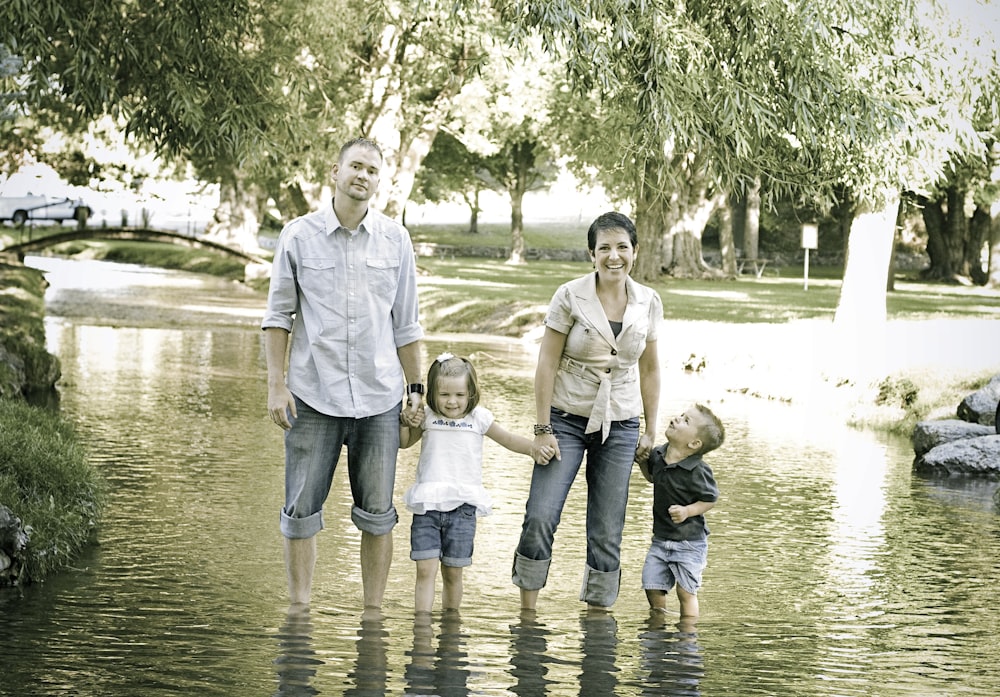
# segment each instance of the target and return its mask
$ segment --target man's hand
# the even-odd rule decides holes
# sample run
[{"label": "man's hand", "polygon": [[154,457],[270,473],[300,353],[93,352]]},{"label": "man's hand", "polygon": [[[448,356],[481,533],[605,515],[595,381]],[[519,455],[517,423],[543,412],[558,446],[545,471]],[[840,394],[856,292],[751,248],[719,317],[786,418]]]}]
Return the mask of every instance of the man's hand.
[{"label": "man's hand", "polygon": [[268,402],[267,406],[269,415],[272,421],[285,430],[291,429],[291,422],[289,416],[296,419],[297,413],[294,398],[284,383],[278,385],[270,386],[268,392]]},{"label": "man's hand", "polygon": [[400,420],[403,425],[413,428],[420,427],[424,421],[425,411],[423,405],[420,400],[419,395],[415,395],[418,400],[411,399],[414,395],[410,395],[410,402],[402,409]]}]

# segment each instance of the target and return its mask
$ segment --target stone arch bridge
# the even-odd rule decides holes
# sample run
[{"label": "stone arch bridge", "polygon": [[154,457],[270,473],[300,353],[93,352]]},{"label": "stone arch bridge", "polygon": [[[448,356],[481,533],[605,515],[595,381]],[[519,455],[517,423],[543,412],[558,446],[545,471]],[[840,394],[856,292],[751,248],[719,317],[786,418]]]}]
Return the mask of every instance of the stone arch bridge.
[{"label": "stone arch bridge", "polygon": [[195,248],[209,249],[239,258],[249,264],[261,264],[269,266],[271,262],[256,255],[209,240],[171,231],[142,228],[103,227],[101,228],[86,228],[63,232],[9,245],[0,249],[0,254],[8,256],[16,256],[19,261],[23,261],[25,255],[37,252],[43,249],[71,241],[96,239],[162,242]]}]

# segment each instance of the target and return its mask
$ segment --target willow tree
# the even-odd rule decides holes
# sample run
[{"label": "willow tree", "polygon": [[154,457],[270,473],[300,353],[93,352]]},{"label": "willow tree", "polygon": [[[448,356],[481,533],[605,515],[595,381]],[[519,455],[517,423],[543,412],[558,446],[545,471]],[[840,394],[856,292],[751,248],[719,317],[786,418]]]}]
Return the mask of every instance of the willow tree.
[{"label": "willow tree", "polygon": [[108,115],[138,143],[152,148],[164,161],[192,162],[202,174],[214,175],[234,169],[251,168],[269,161],[289,139],[295,119],[283,92],[283,78],[274,70],[278,57],[261,40],[261,22],[281,4],[267,0],[179,0],[167,3],[121,0],[92,3],[37,0],[0,4],[0,41],[22,60],[22,95],[17,106],[22,118],[70,133]]},{"label": "willow tree", "polygon": [[221,184],[222,202],[213,235],[244,247],[255,247],[257,218],[269,195],[299,208],[308,205],[320,189],[306,182],[327,181],[340,142],[364,134],[382,143],[386,156],[380,205],[391,215],[400,215],[416,172],[471,65],[484,57],[478,47],[478,33],[497,26],[487,9],[478,6],[467,12],[443,2],[361,4],[352,0],[178,0],[169,3],[129,0],[90,3],[37,0],[0,4],[0,43],[22,60],[20,113],[68,132],[109,113],[138,141],[151,146],[162,158],[192,162],[200,178]]},{"label": "willow tree", "polygon": [[[671,206],[694,186],[726,192],[746,191],[759,176],[767,194],[829,205],[841,189],[850,191],[857,215],[850,236],[848,262],[836,318],[841,334],[860,347],[868,330],[884,323],[886,283],[900,189],[943,162],[940,151],[924,137],[935,130],[958,135],[967,119],[955,121],[943,106],[965,83],[950,87],[939,75],[943,43],[926,40],[932,25],[918,21],[934,9],[906,0],[745,0],[720,4],[706,0],[621,2],[617,0],[565,0],[557,4],[527,0],[506,2],[504,15],[515,28],[515,37],[538,31],[550,51],[566,56],[567,69],[580,89],[599,93],[605,111],[616,173],[632,186],[642,247],[662,250],[667,225],[680,216]],[[648,280],[656,276],[663,259],[652,259],[640,256],[637,275]]]}]

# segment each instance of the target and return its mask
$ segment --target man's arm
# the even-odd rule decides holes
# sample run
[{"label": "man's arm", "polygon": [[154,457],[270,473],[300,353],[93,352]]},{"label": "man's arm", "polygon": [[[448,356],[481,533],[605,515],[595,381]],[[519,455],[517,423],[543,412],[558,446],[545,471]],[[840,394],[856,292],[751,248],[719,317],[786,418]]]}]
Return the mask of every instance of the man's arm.
[{"label": "man's arm", "polygon": [[[421,362],[420,341],[415,341],[397,348],[397,352],[407,385],[423,382]],[[408,395],[408,403],[403,409],[412,412],[420,408],[422,401],[422,395],[414,392]]]},{"label": "man's arm", "polygon": [[265,354],[267,369],[267,378],[268,394],[267,407],[269,415],[276,424],[287,430],[291,427],[289,413],[294,419],[297,415],[294,399],[285,382],[285,372],[289,332],[281,328],[269,327],[264,330],[265,338]]}]

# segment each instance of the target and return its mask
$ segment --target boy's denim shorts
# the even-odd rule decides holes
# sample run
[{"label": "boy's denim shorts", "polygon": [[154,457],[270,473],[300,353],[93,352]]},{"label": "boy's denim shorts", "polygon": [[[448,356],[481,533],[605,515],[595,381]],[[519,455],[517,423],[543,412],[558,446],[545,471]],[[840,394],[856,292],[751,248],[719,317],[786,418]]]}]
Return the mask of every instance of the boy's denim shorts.
[{"label": "boy's denim shorts", "polygon": [[707,540],[687,541],[676,541],[664,540],[654,537],[647,553],[642,573],[642,585],[644,589],[668,591],[676,584],[692,595],[696,594],[701,585],[703,572],[707,564],[707,555],[708,545]]},{"label": "boy's denim shorts", "polygon": [[474,548],[474,540],[476,529],[476,505],[464,504],[450,511],[428,511],[422,514],[414,514],[411,526],[411,549],[410,558],[415,561],[430,559],[440,559],[443,566],[456,567],[463,567],[471,565]]}]

